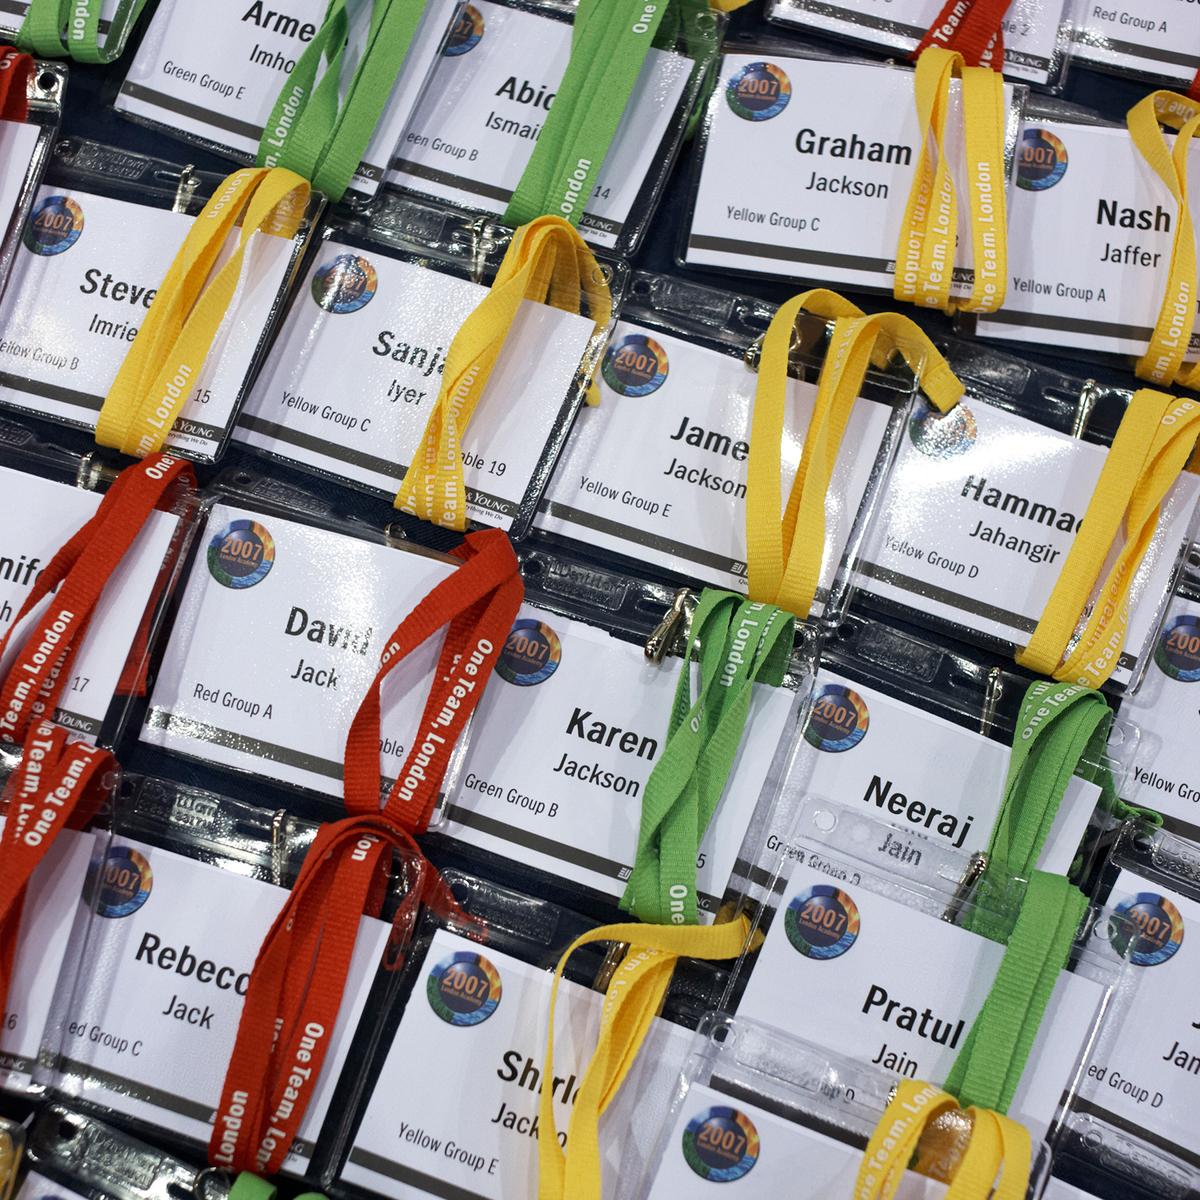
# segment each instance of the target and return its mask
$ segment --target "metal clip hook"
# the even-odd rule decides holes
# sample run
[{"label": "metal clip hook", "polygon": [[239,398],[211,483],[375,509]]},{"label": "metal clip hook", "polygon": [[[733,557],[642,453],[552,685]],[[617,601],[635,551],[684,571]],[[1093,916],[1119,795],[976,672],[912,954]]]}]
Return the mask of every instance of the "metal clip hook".
[{"label": "metal clip hook", "polygon": [[992,667],[988,674],[985,696],[981,712],[980,723],[980,733],[985,736],[989,736],[993,728],[997,708],[1004,691],[1004,680],[1003,673],[999,667]]},{"label": "metal clip hook", "polygon": [[948,923],[955,924],[972,890],[985,871],[988,865],[988,855],[983,852],[975,852],[971,857],[967,868],[955,891],[949,904],[942,916],[942,920]]},{"label": "metal clip hook", "polygon": [[478,284],[483,282],[489,258],[495,247],[493,232],[495,227],[492,219],[486,216],[482,216],[470,223],[471,241],[471,281]]},{"label": "metal clip hook", "polygon": [[172,209],[173,213],[187,214],[199,184],[199,178],[193,167],[190,164],[183,166]]},{"label": "metal clip hook", "polygon": [[671,608],[657,626],[646,641],[644,649],[646,658],[655,663],[661,663],[674,644],[678,635],[683,632],[685,641],[690,632],[691,619],[694,609],[694,595],[690,589],[684,588],[676,592]]},{"label": "metal clip hook", "polygon": [[1083,437],[1099,395],[1099,386],[1095,380],[1089,378],[1082,387],[1076,409],[1071,435],[1075,440]]},{"label": "metal clip hook", "polygon": [[285,886],[285,876],[289,857],[285,841],[284,824],[288,818],[287,810],[277,809],[272,813],[271,832],[271,880],[277,886]]}]

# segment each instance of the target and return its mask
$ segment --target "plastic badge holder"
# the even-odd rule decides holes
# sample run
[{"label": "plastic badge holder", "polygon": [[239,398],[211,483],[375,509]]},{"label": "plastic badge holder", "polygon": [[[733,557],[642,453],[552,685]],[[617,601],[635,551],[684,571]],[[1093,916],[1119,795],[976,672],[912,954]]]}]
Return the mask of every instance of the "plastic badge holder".
[{"label": "plastic badge holder", "polygon": [[30,1129],[27,1156],[30,1172],[20,1194],[21,1200],[53,1200],[76,1195],[92,1200],[228,1200],[233,1180],[227,1172],[194,1165],[152,1146],[123,1131],[60,1104],[48,1104],[37,1114]]},{"label": "plastic badge holder", "polygon": [[[29,108],[26,124],[35,133],[26,171],[20,176],[14,169],[7,181],[6,191],[14,183],[20,183],[12,198],[11,219],[5,224],[0,213],[0,222],[4,227],[0,248],[0,295],[5,287],[17,251],[22,229],[28,216],[61,122],[63,96],[67,85],[67,68],[61,64],[38,61],[28,85],[27,92]],[[20,130],[16,135],[18,139],[25,135]]]},{"label": "plastic badge holder", "polygon": [[[860,556],[852,593],[865,605],[1005,655],[1013,655],[1032,632],[1072,542],[1053,531],[1082,520],[1094,484],[1079,479],[1085,446],[1109,447],[1132,393],[1054,371],[956,339],[946,349],[951,367],[966,386],[964,401],[943,417],[919,400],[870,539]],[[1120,691],[1136,690],[1154,646],[1197,524],[1195,477],[1184,473],[1165,501],[1157,529],[1134,580],[1130,596],[1130,635],[1107,688]],[[995,528],[1018,545],[1002,577],[995,562],[987,561],[995,600],[956,590],[971,588],[966,553],[981,555],[967,533],[968,522]],[[1017,552],[1032,565],[1047,564],[1054,574],[1025,575]],[[952,506],[960,495],[980,502],[956,519]],[[975,455],[981,416],[987,417],[989,445]],[[1011,611],[1020,600],[1022,582],[1034,612]],[[1073,494],[1046,493],[1045,479],[1056,489],[1074,479]],[[1033,559],[1041,543],[1057,557]],[[961,546],[944,544],[951,533],[962,533]],[[1044,470],[1045,481],[1028,472],[1030,466]]]},{"label": "plastic badge holder", "polygon": [[[427,909],[412,945],[392,1008],[382,1019],[362,1024],[355,1050],[365,1067],[344,1073],[329,1112],[340,1115],[336,1141],[328,1124],[320,1141],[337,1149],[323,1164],[322,1181],[333,1194],[406,1196],[434,1188],[496,1200],[531,1195],[536,1190],[539,1086],[545,1043],[545,1020],[552,972],[568,945],[595,924],[571,911],[454,869],[442,873],[466,917],[440,919]],[[630,1200],[689,1043],[688,1034],[715,1005],[726,973],[710,963],[684,959],[677,966],[660,1017],[600,1127],[604,1175],[621,1200]],[[584,947],[571,957],[558,998],[554,1087],[560,1142],[564,1136],[585,1065],[591,1056],[601,995],[628,948],[600,943]],[[461,1002],[454,990],[456,974],[463,984]],[[491,1122],[498,1094],[505,1106]],[[467,1056],[458,1063],[447,1059],[456,1050]]]},{"label": "plastic badge holder", "polygon": [[[56,721],[79,737],[108,748],[116,747],[144,690],[148,662],[196,530],[199,502],[195,491],[178,482],[168,494],[164,509],[155,513],[113,578],[121,583],[100,604],[105,637],[85,637],[84,648],[54,716]],[[92,516],[116,473],[93,455],[81,456],[42,440],[29,429],[0,416],[0,487],[8,490],[13,508],[42,513],[42,534],[32,522],[24,527],[10,522],[0,542],[0,637],[7,631],[25,599],[32,582],[68,538]],[[86,502],[75,489],[94,494]]]},{"label": "plastic badge holder", "polygon": [[[548,58],[566,65],[568,34],[547,23],[571,24],[575,10],[574,0],[473,0],[460,16],[390,167],[389,186],[478,211],[499,214],[505,210],[534,145],[560,79],[539,77]],[[721,15],[700,13],[694,19],[694,42],[682,35],[673,46],[653,50],[631,100],[631,109],[640,105],[655,120],[651,131],[630,128],[628,119],[621,122],[593,193],[591,206],[600,211],[585,213],[578,226],[585,239],[628,258],[637,251],[664,190],[717,53],[726,22]],[[485,80],[479,102],[492,105],[485,128],[497,129],[507,144],[491,150],[477,141],[484,110],[465,100],[477,76]],[[470,150],[478,150],[480,167],[473,174]],[[537,53],[534,62],[522,62],[521,54]]]},{"label": "plastic badge holder", "polygon": [[[738,1200],[773,1200],[786,1170],[794,1173],[786,1182],[787,1194],[797,1200],[817,1200],[849,1194],[866,1144],[890,1101],[896,1077],[758,1022],[713,1012],[702,1022],[683,1072],[647,1178],[637,1193],[639,1200],[671,1200],[685,1178],[696,1198],[718,1193],[717,1184],[739,1183]],[[900,1192],[908,1200],[940,1200],[946,1189],[943,1183],[920,1179],[911,1171]],[[1034,1147],[1035,1160],[1029,1195],[1037,1196],[1049,1168],[1049,1149],[1044,1145]],[[961,1160],[962,1141],[944,1133],[947,1154],[937,1164],[952,1175]],[[803,1178],[793,1177],[799,1163],[803,1163]]]},{"label": "plastic badge holder", "polygon": [[[239,441],[308,470],[375,493],[395,495],[438,395],[446,354],[463,319],[483,299],[510,244],[511,231],[486,218],[472,219],[444,206],[386,194],[366,221],[332,219],[323,224],[306,272],[298,281],[286,319],[234,435]],[[527,531],[606,344],[612,325],[593,334],[591,319],[540,306],[535,314],[520,314],[463,441],[468,511],[472,525],[498,525],[519,540]],[[600,267],[617,309],[626,289],[629,268],[619,259],[603,256]],[[351,347],[361,352],[359,387],[348,394],[345,387],[346,356]],[[553,329],[564,345],[554,352],[546,342]]]},{"label": "plastic badge holder", "polygon": [[[696,141],[685,209],[680,222],[675,261],[683,269],[727,271],[779,281],[807,281],[817,287],[892,295],[900,228],[922,140],[914,125],[910,142],[876,143],[871,130],[844,137],[843,113],[856,106],[863,112],[879,112],[882,95],[886,100],[885,113],[913,111],[912,66],[877,62],[847,53],[830,52],[789,38],[727,43],[716,63],[717,83],[709,94]],[[836,81],[847,92],[839,109],[800,107],[797,98],[815,91],[804,79],[805,64],[824,64],[829,68],[860,68],[852,97],[845,77]],[[1010,94],[1004,141],[1004,182],[1008,188],[1014,176],[1018,135],[1028,93],[1026,86],[1005,84]],[[727,162],[711,165],[712,188],[707,187],[717,122],[729,119],[723,108],[730,107],[740,138],[729,135],[746,170]],[[803,197],[851,194],[859,205],[812,214]],[[776,89],[755,97],[753,110],[742,104],[737,86],[743,79],[755,84],[764,80]],[[794,186],[769,189],[745,164],[758,170],[778,169]],[[974,272],[964,266],[954,267],[952,294],[968,296]],[[960,201],[959,245],[970,246],[965,201]],[[798,112],[805,122],[793,139],[786,121]],[[869,177],[841,173],[866,162],[875,172]],[[850,186],[824,187],[811,178],[824,169],[832,173],[825,181]],[[832,225],[838,211],[846,212],[848,224],[836,229]],[[878,133],[902,138],[903,127],[893,126]],[[872,95],[877,103],[867,108],[860,104],[862,95]],[[744,185],[746,191],[725,193],[720,187]],[[828,152],[823,147],[830,141],[847,143]],[[824,82],[822,92],[836,95],[833,84]],[[755,146],[753,130],[760,130],[761,148]],[[953,113],[958,111],[957,92],[952,92]],[[736,70],[729,59],[746,60]],[[955,176],[961,197],[965,184]],[[877,202],[864,209],[862,200]]]},{"label": "plastic badge holder", "polygon": [[1152,81],[1185,92],[1200,68],[1200,33],[1188,4],[1180,5],[1171,0],[1140,0],[1136,6],[1105,5],[1080,2],[1075,37],[1074,60],[1089,68]]},{"label": "plastic badge holder", "polygon": [[[434,585],[453,571],[459,560],[396,537],[284,480],[234,468],[219,476],[206,496],[207,515],[160,661],[141,740],[254,781],[257,788],[274,781],[273,803],[327,818],[342,812],[345,735],[378,666],[385,640]],[[394,670],[383,687],[382,783],[385,796],[402,766],[421,715],[444,636],[439,633]],[[453,784],[470,736],[470,725],[450,758],[445,781]],[[216,608],[233,605],[229,626]]]},{"label": "plastic badge holder", "polygon": [[[4,298],[5,343],[0,344],[0,404],[52,421],[94,432],[96,417],[162,277],[176,253],[191,223],[149,217],[154,209],[195,217],[221,183],[223,176],[82,139],[65,139],[56,146]],[[287,289],[324,200],[314,194],[295,236],[288,241],[261,233],[247,254],[236,311],[223,323],[203,371],[167,437],[163,448],[204,463],[221,457],[241,405],[282,312]],[[279,286],[249,284],[246,274],[256,267],[278,272]],[[49,275],[64,293],[44,295],[40,283]],[[158,262],[139,265],[138,256],[149,249]],[[225,248],[234,246],[240,229],[231,234]],[[241,313],[241,305],[250,303],[254,311]]]},{"label": "plastic badge holder", "polygon": [[[907,56],[912,54],[928,30],[935,24],[944,6],[943,0],[909,0],[880,15],[875,5],[856,0],[769,0],[767,18],[782,27],[822,35],[838,36],[870,47]],[[1004,74],[1009,78],[1050,90],[1060,90],[1065,84],[1074,35],[1072,16],[1073,0],[1058,0],[1049,6],[1036,0],[1020,0],[1009,7],[1002,24],[1006,36]],[[1055,8],[1060,14],[1057,26],[1050,28]]]},{"label": "plastic badge holder", "polygon": [[[137,123],[236,162],[252,164],[279,91],[295,63],[321,25],[328,5],[319,0],[293,0],[285,12],[258,9],[257,21],[238,0],[207,0],[201,7],[184,0],[162,0],[152,16],[115,101],[117,112]],[[373,201],[405,125],[430,76],[457,7],[456,0],[429,0],[409,51],[393,82],[389,102],[342,203],[358,208]],[[342,70],[343,83],[349,80],[361,56],[370,21],[368,8],[350,11],[353,47]],[[210,31],[222,26],[245,33],[252,46],[224,41]],[[244,67],[232,67],[228,58],[248,50]]]},{"label": "plastic badge holder", "polygon": [[[241,1001],[260,946],[317,833],[317,825],[210,792],[150,777],[125,775],[115,807],[112,844],[106,856],[74,1000],[61,1015],[54,1089],[74,1106],[106,1118],[109,1113],[159,1142],[189,1149],[206,1145],[241,1013]],[[418,913],[425,864],[405,851],[393,850],[381,921],[362,919],[338,1023],[330,1032],[322,1077],[283,1171],[290,1175],[307,1173],[332,1080],[346,1064],[354,1026],[389,997]],[[168,907],[155,912],[155,891],[166,892]]]},{"label": "plastic badge holder", "polygon": [[[697,284],[678,277],[636,271],[601,372],[601,405],[581,413],[539,513],[537,527],[550,542],[569,546],[573,553],[621,561],[632,571],[742,591],[746,589],[745,478],[747,460],[760,344],[776,307],[754,298]],[[900,365],[869,372],[862,396],[872,404],[857,405],[843,441],[827,507],[827,543],[813,613],[834,616],[844,608],[847,581],[883,492],[917,386],[909,369]],[[811,407],[832,324],[806,314],[797,322],[790,373],[805,384],[804,400]],[[660,453],[648,475],[657,483],[663,476],[662,461],[702,470],[699,499],[689,496],[690,487],[675,485],[670,493],[643,480],[639,468],[656,447]],[[783,454],[785,476],[800,460],[803,413],[789,403]],[[698,391],[731,371],[728,397]],[[669,512],[645,497],[675,496]],[[601,482],[603,489],[583,490],[582,476]],[[705,477],[711,474],[725,481],[719,493]],[[681,388],[670,380],[671,368],[688,382]],[[639,447],[636,459],[629,457],[630,442]],[[703,445],[686,439],[703,435]]]},{"label": "plastic badge holder", "polygon": [[[538,892],[623,921],[615,909],[633,864],[647,780],[665,750],[665,729],[688,636],[693,597],[531,547],[520,552],[527,599],[476,714],[470,743],[455,782],[447,787],[431,829],[494,880],[528,888],[530,872],[539,878]],[[708,920],[721,909],[737,846],[756,807],[773,786],[775,761],[789,752],[811,686],[816,637],[811,626],[801,624],[789,672],[778,692],[758,687],[729,784],[699,854],[699,905]],[[594,762],[601,778],[588,775]]]}]

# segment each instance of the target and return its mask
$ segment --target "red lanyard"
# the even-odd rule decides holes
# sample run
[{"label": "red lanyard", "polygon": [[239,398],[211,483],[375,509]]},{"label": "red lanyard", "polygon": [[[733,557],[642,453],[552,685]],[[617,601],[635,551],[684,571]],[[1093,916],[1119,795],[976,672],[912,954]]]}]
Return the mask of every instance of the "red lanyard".
[{"label": "red lanyard", "polygon": [[126,469],[112,484],[95,513],[57,553],[40,574],[0,646],[0,659],[21,621],[49,596],[50,602],[29,629],[0,688],[0,739],[22,744],[23,756],[8,806],[8,818],[0,848],[0,1007],[7,993],[25,887],[60,830],[69,823],[85,823],[93,813],[80,803],[98,774],[117,765],[110,753],[79,742],[68,743],[68,732],[50,723],[99,599],[147,519],[178,479],[195,485],[189,464],[167,455],[156,455]]},{"label": "red lanyard", "polygon": [[29,55],[22,53],[9,46],[0,46],[0,119],[22,122],[27,121],[29,112],[28,86],[36,68],[35,60]]},{"label": "red lanyard", "polygon": [[929,45],[938,45],[961,53],[967,66],[985,66],[1002,72],[1004,64],[1004,48],[1002,20],[1012,0],[946,0],[938,17],[912,55],[914,61]]},{"label": "red lanyard", "polygon": [[[381,656],[381,667],[347,734],[344,799],[351,816],[320,828],[284,906],[264,941],[255,963],[210,1142],[209,1163],[216,1167],[277,1173],[304,1117],[333,1036],[362,914],[380,912],[393,848],[409,851],[422,878],[410,890],[396,922],[413,920],[418,899],[443,912],[458,910],[447,888],[412,839],[427,826],[451,753],[481,695],[524,597],[519,565],[506,536],[495,529],[470,534],[455,554],[464,564],[431,591],[395,630]],[[445,643],[416,738],[385,806],[380,810],[380,687],[392,668],[445,626]]]}]

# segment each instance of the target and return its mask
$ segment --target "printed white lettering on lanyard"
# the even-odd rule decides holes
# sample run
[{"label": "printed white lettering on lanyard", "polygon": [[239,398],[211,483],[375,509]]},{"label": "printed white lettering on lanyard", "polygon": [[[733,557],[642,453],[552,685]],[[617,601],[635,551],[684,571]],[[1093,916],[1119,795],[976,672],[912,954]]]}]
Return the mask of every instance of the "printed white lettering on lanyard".
[{"label": "printed white lettering on lanyard", "polygon": [[[658,565],[723,588],[746,589],[746,497],[750,430],[757,376],[738,359],[631,323],[619,322],[598,374],[602,404],[581,412],[552,479],[536,523],[538,528],[644,561],[649,554]],[[826,502],[826,542],[814,612],[822,611],[886,434],[890,408],[864,400],[854,406]],[[787,494],[804,446],[797,434],[810,421],[816,390],[811,384],[790,380],[782,457],[782,487]]]},{"label": "printed white lettering on lanyard", "polygon": [[[94,430],[98,411],[194,218],[77,189],[42,186],[36,199],[0,309],[1,402],[41,416]],[[213,457],[223,440],[286,271],[293,245],[289,239],[256,233],[246,254],[238,290],[198,379],[165,444],[201,457]],[[232,255],[238,232],[233,233],[217,258],[217,268]]]},{"label": "printed white lettering on lanyard", "polygon": [[[434,270],[328,240],[315,259],[236,431],[239,441],[391,495],[396,492],[438,399],[447,352],[461,324],[488,293],[483,286]],[[578,371],[594,329],[591,319],[526,299],[517,316],[463,440],[462,450],[469,518],[491,526],[509,527]],[[347,372],[354,374],[354,388],[347,388]]]},{"label": "printed white lettering on lanyard", "polygon": [[[425,1181],[436,1178],[439,1189],[471,1200],[500,1200],[536,1194],[540,1088],[552,1087],[562,1140],[599,1028],[603,996],[566,980],[560,985],[555,1043],[555,1078],[543,1085],[542,1074],[551,973],[478,943],[440,929],[434,936],[366,1109],[340,1179],[400,1200],[426,1195]],[[658,1122],[647,1115],[665,1113],[692,1036],[679,1026],[656,1020],[630,1074],[601,1122],[604,1200],[615,1200],[619,1180],[640,1179],[657,1141]]]}]

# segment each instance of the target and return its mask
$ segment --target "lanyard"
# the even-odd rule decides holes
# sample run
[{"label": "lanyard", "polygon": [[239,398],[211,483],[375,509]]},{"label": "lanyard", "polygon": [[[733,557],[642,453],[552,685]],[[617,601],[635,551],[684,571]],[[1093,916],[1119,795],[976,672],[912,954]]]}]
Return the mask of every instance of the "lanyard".
[{"label": "lanyard", "polygon": [[[1184,366],[1194,326],[1197,301],[1197,269],[1194,224],[1189,202],[1188,163],[1194,137],[1200,129],[1200,101],[1161,89],[1144,98],[1128,112],[1127,123],[1131,136],[1139,152],[1176,201],[1177,217],[1166,290],[1146,355],[1137,361],[1137,377],[1164,387],[1178,382],[1190,388],[1200,387],[1200,365]],[[1161,126],[1166,124],[1178,131],[1173,150],[1168,146]]]},{"label": "lanyard", "polygon": [[[935,1119],[962,1112],[953,1096],[934,1085],[916,1080],[902,1079],[869,1140],[855,1183],[854,1200],[892,1200],[902,1183],[910,1161],[916,1156],[917,1170],[930,1164],[921,1144],[922,1135]],[[971,1122],[971,1137],[946,1194],[947,1200],[1023,1200],[1028,1190],[1032,1155],[1029,1134],[1022,1126],[991,1110],[973,1107],[965,1111]]]},{"label": "lanyard", "polygon": [[27,121],[29,115],[28,86],[36,68],[35,60],[29,55],[21,53],[8,46],[0,46],[0,119],[21,122]]},{"label": "lanyard", "polygon": [[44,58],[70,57],[80,62],[91,64],[108,64],[118,57],[147,0],[121,0],[109,25],[102,48],[99,41],[102,0],[30,0],[28,10],[18,35],[18,46]]},{"label": "lanyard", "polygon": [[[185,400],[198,383],[215,338],[238,291],[246,250],[256,232],[288,238],[295,236],[305,212],[310,191],[308,183],[290,171],[248,168],[230,174],[197,216],[159,288],[136,339],[131,346],[100,410],[96,430],[97,443],[139,458],[160,450]],[[240,220],[241,227],[236,250],[210,279],[228,237]]]},{"label": "lanyard", "polygon": [[[903,355],[938,411],[946,412],[960,400],[964,388],[925,333],[911,320],[894,313],[867,315],[835,293],[816,289],[793,298],[779,308],[763,338],[751,431],[746,508],[749,593],[753,599],[777,605],[803,619],[811,612],[826,544],[826,502],[846,426],[870,366],[884,367],[895,350]],[[801,458],[782,519],[782,447],[789,386],[789,359],[796,320],[803,310],[834,318],[833,332],[820,375],[817,392]]]},{"label": "lanyard", "polygon": [[[571,56],[533,152],[518,183],[502,220],[512,226],[524,224],[544,214],[556,214],[576,226],[581,218],[670,0],[580,0],[574,20]],[[701,0],[673,0],[696,8]]]},{"label": "lanyard", "polygon": [[[1108,679],[1118,662],[1125,643],[1133,580],[1156,531],[1162,503],[1192,455],[1200,429],[1200,404],[1143,388],[1134,394],[1106,459],[1078,533],[1028,645],[1016,655],[1017,663],[1035,673],[1098,688]],[[1099,590],[1080,636],[1066,653],[1097,586]],[[1119,533],[1124,541],[1102,581],[1100,577],[1116,547]]]},{"label": "lanyard", "polygon": [[601,1200],[602,1187],[598,1121],[621,1089],[664,999],[677,961],[682,956],[715,960],[734,959],[743,949],[749,928],[745,917],[731,922],[703,927],[621,924],[597,928],[577,938],[561,957],[555,972],[550,999],[543,1079],[554,1079],[554,1035],[558,990],[567,961],[580,947],[597,942],[630,943],[630,950],[616,970],[606,992],[595,1052],[583,1075],[567,1129],[565,1151],[559,1141],[552,1088],[540,1088],[538,1124],[539,1171],[539,1200]]},{"label": "lanyard", "polygon": [[942,10],[912,54],[915,61],[929,45],[938,45],[960,52],[968,66],[981,67],[1002,71],[1004,64],[1003,18],[1011,4],[1011,0],[945,0]]},{"label": "lanyard", "polygon": [[489,292],[459,328],[447,353],[439,394],[395,500],[397,509],[444,527],[461,531],[466,526],[466,498],[462,464],[462,439],[524,300],[534,300],[570,313],[579,313],[583,296],[599,332],[611,319],[612,298],[598,262],[573,227],[559,217],[541,217],[516,230]]},{"label": "lanyard", "polygon": [[[707,588],[697,604],[688,651],[681,663],[670,719],[666,747],[646,784],[636,858],[620,907],[652,923],[695,924],[699,921],[697,894],[697,854],[726,787],[748,718],[754,684],[781,686],[790,656],[794,618],[783,610]],[[693,701],[693,664],[699,666],[699,691]]]},{"label": "lanyard", "polygon": [[[347,87],[344,101],[338,95],[348,47],[350,24],[348,0],[333,0],[317,33],[308,44],[281,89],[265,127],[257,157],[259,167],[284,167],[311,181],[314,188],[340,201],[354,176],[390,98],[393,83],[400,72],[425,9],[427,0],[373,0],[366,44]],[[318,81],[322,59],[327,64]]]},{"label": "lanyard", "polygon": [[[471,534],[456,552],[463,565],[427,595],[394,631],[380,657],[380,669],[347,735],[345,782],[348,818],[321,826],[284,905],[263,942],[253,970],[210,1141],[209,1160],[213,1166],[277,1173],[295,1137],[317,1084],[338,1016],[362,914],[380,912],[393,849],[413,854],[419,878],[411,888],[395,924],[412,921],[418,899],[440,912],[458,912],[448,889],[416,845],[412,833],[423,830],[434,805],[450,753],[472,714],[524,596],[519,567],[507,538],[497,530]],[[448,630],[436,678],[416,737],[385,806],[380,809],[380,687],[395,665],[445,625]]]},{"label": "lanyard", "polygon": [[[992,312],[1003,306],[1007,285],[1005,159],[1006,106],[1003,78],[986,67],[965,66],[962,54],[935,45],[922,52],[914,74],[916,105],[922,137],[914,179],[901,225],[893,293],[900,300],[945,311]],[[974,255],[974,279],[970,296],[965,300],[950,297],[956,258],[958,201],[946,139],[952,78],[961,77],[965,162]]]}]

